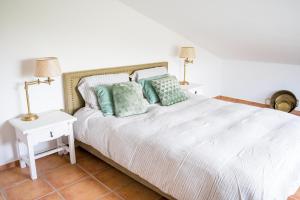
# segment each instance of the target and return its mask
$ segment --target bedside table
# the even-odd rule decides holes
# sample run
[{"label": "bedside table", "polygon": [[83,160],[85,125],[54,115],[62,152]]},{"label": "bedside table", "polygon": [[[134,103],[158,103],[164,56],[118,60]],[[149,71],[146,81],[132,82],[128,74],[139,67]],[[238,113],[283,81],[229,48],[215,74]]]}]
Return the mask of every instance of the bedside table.
[{"label": "bedside table", "polygon": [[204,95],[203,87],[204,85],[193,83],[188,84],[190,85],[181,85],[181,88],[186,91],[196,95]]},{"label": "bedside table", "polygon": [[[70,161],[72,165],[76,163],[74,143],[73,128],[73,124],[76,120],[76,118],[68,114],[61,111],[49,111],[51,112],[40,113],[38,119],[34,121],[23,121],[19,118],[16,118],[9,121],[11,125],[15,128],[16,138],[16,143],[17,151],[21,168],[26,167],[26,163],[30,169],[31,178],[36,180],[37,176],[35,160],[42,157],[55,153],[61,154],[65,151],[69,152],[70,156]],[[57,140],[57,148],[38,154],[34,154],[34,145],[35,145],[41,142],[51,141],[52,140]],[[62,136],[67,136],[69,145],[64,144],[62,141]],[[25,145],[28,148],[24,148]]]}]

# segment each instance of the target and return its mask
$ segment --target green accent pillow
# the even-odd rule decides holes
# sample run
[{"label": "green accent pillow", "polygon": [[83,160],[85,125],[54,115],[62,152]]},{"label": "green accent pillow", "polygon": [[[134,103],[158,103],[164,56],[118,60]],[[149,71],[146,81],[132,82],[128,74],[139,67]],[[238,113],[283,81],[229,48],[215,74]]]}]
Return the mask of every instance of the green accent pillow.
[{"label": "green accent pillow", "polygon": [[96,86],[94,89],[95,92],[98,100],[98,103],[102,112],[104,116],[110,116],[114,115],[114,105],[112,93],[112,85],[98,85],[100,86]]},{"label": "green accent pillow", "polygon": [[125,82],[127,83],[123,83],[113,84],[112,89],[113,98],[115,109],[115,115],[119,117],[123,117],[132,115],[146,113],[148,104],[146,100],[144,99],[141,85],[135,82]]},{"label": "green accent pillow", "polygon": [[139,80],[138,83],[142,84],[144,96],[146,97],[147,101],[151,104],[158,103],[160,101],[158,96],[155,90],[152,85],[152,80],[155,80],[169,76],[166,74],[164,75],[156,76],[149,78]]},{"label": "green accent pillow", "polygon": [[152,85],[157,93],[161,102],[162,105],[165,106],[171,105],[179,102],[184,101],[188,98],[184,92],[182,90],[176,77],[174,76],[170,76],[168,77],[163,78],[156,80],[152,80]]}]

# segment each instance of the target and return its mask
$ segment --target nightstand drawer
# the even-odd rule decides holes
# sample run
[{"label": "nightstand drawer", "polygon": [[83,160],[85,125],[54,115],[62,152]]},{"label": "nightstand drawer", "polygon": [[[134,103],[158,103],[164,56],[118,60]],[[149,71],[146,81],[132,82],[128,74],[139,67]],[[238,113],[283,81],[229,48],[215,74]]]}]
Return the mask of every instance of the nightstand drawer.
[{"label": "nightstand drawer", "polygon": [[64,135],[68,135],[70,134],[69,125],[66,123],[62,123],[62,124],[45,128],[40,129],[35,131],[30,132],[29,137],[31,137],[31,141],[36,144],[36,143],[48,141],[59,138],[60,137]]}]

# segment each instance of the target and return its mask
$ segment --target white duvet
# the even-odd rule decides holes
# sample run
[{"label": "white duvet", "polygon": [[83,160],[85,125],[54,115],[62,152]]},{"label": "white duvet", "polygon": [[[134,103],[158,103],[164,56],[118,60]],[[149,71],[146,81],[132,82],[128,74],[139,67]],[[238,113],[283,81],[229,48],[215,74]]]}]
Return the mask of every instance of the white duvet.
[{"label": "white duvet", "polygon": [[76,113],[78,120],[75,125],[75,134],[77,139],[92,146],[103,154],[159,188],[166,193],[180,200],[272,200],[283,200],[295,192],[300,185],[300,118],[283,112],[230,103],[203,97],[193,97],[186,101],[166,107],[156,105],[149,108],[148,113],[124,118],[108,117],[103,117],[101,112],[85,108]]}]

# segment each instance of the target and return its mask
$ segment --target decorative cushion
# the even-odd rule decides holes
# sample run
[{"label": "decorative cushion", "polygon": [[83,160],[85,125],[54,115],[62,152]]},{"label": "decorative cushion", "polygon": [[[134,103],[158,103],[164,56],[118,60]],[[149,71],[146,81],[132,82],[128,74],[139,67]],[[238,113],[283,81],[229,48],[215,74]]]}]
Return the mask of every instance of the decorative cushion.
[{"label": "decorative cushion", "polygon": [[155,80],[169,76],[166,73],[165,75],[150,77],[152,78],[142,79],[137,82],[140,83],[142,85],[143,89],[144,96],[146,97],[147,101],[151,104],[158,103],[160,101],[158,96],[155,90],[152,85],[152,80]]},{"label": "decorative cushion", "polygon": [[96,95],[97,96],[99,105],[102,112],[104,116],[110,116],[114,115],[114,105],[112,93],[112,85],[99,85],[94,88]]},{"label": "decorative cushion", "polygon": [[119,74],[114,74],[98,75],[86,77],[81,79],[78,85],[78,89],[81,95],[85,102],[86,106],[90,107],[94,109],[100,109],[94,89],[94,87],[99,86],[97,85],[111,84],[123,82],[128,82],[129,80],[129,74],[125,73],[117,73]]},{"label": "decorative cushion", "polygon": [[182,90],[180,86],[178,81],[175,76],[169,76],[167,77],[155,80],[152,80],[152,85],[154,88],[160,100],[162,105],[165,106],[171,105],[185,100],[188,98],[187,96]]},{"label": "decorative cushion", "polygon": [[138,70],[134,72],[131,76],[133,81],[134,81],[138,82],[139,80],[148,78],[161,75],[167,74],[168,72],[166,67],[153,67],[155,68],[151,68],[142,70]]},{"label": "decorative cushion", "polygon": [[128,82],[126,83],[122,83],[114,84],[112,87],[112,91],[115,110],[115,115],[119,117],[123,117],[138,114],[144,113],[148,110],[147,109],[148,102],[144,99],[141,85],[135,82]]}]

